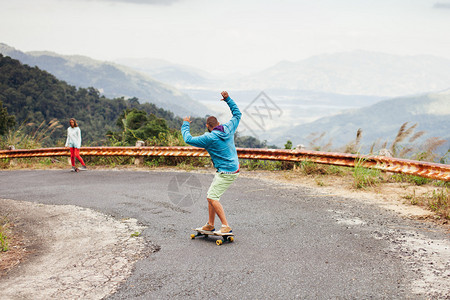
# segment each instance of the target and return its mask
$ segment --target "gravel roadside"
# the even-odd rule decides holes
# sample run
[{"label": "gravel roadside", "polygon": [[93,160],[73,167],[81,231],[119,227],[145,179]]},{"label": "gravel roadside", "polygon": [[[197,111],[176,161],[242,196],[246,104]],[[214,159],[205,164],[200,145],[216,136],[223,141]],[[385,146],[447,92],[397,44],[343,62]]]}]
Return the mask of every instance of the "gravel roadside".
[{"label": "gravel roadside", "polygon": [[46,205],[14,200],[0,199],[0,204],[2,215],[7,215],[9,220],[14,224],[15,231],[21,238],[20,245],[25,255],[21,255],[22,262],[1,277],[0,283],[1,299],[101,299],[115,292],[117,288],[131,273],[134,263],[144,255],[145,243],[143,238],[135,235],[143,230],[134,219],[118,220],[90,209],[69,205]]}]

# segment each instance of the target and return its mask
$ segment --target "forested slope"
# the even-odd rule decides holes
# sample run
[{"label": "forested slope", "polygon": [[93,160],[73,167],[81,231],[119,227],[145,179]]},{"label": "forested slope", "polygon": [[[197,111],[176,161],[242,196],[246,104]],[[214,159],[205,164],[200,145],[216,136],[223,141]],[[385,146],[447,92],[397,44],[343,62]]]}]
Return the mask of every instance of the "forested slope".
[{"label": "forested slope", "polygon": [[[79,124],[83,131],[83,140],[92,144],[103,144],[106,139],[106,132],[121,129],[116,126],[117,118],[127,109],[133,109],[142,110],[166,121],[169,128],[177,129],[181,126],[182,120],[171,112],[160,108],[150,103],[140,104],[137,98],[127,100],[123,98],[109,99],[103,96],[95,89],[91,87],[85,88],[78,88],[59,80],[51,74],[36,67],[31,67],[22,64],[18,61],[0,54],[0,100],[10,115],[14,115],[18,124],[31,123],[38,124],[56,119],[63,125],[63,129],[54,132],[51,141],[64,138],[69,119],[72,117],[78,120]],[[193,132],[199,133],[204,132],[203,119],[195,118],[193,124]],[[33,130],[33,125],[28,129]]]}]

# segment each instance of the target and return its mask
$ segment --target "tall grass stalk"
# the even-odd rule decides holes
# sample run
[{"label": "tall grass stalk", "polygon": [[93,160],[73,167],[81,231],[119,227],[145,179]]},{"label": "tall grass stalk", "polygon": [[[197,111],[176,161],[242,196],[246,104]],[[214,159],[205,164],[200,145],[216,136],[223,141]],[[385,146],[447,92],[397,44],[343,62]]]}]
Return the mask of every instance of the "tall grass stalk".
[{"label": "tall grass stalk", "polygon": [[322,147],[318,145],[326,134],[326,132],[318,133],[319,132],[314,132],[310,134],[309,134],[307,138],[307,140],[310,140],[309,143],[310,148],[317,151],[320,151]]},{"label": "tall grass stalk", "polygon": [[58,129],[62,127],[56,119],[54,119],[47,123],[43,120],[34,130],[30,129],[36,125],[33,123],[23,123],[16,128],[9,131],[0,142],[0,149],[6,149],[10,146],[13,146],[17,149],[32,149],[41,148],[50,138],[53,133]]},{"label": "tall grass stalk", "polygon": [[397,157],[398,152],[399,148],[399,144],[409,136],[411,135],[414,130],[417,126],[417,123],[408,128],[407,129],[408,122],[404,122],[401,126],[394,141],[391,146],[390,149],[394,157]]},{"label": "tall grass stalk", "polygon": [[350,153],[354,154],[359,153],[361,146],[360,148],[360,144],[362,137],[362,130],[360,127],[357,131],[356,135],[355,140],[351,142],[345,146],[343,152],[346,153]]},{"label": "tall grass stalk", "polygon": [[439,157],[436,153],[436,149],[446,143],[446,140],[438,138],[439,137],[431,137],[425,141],[422,151],[416,154],[415,157],[416,160],[425,161],[434,161]]}]

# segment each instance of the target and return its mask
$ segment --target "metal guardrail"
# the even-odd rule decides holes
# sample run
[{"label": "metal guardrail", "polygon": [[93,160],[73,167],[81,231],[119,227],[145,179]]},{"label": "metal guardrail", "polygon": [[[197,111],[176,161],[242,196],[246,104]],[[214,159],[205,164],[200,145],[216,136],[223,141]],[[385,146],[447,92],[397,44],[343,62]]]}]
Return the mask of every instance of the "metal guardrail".
[{"label": "metal guardrail", "polygon": [[[379,156],[362,156],[351,154],[312,151],[268,149],[237,148],[238,157],[244,159],[272,160],[297,162],[302,161],[309,161],[317,163],[342,166],[354,167],[358,165],[363,167],[377,169],[388,172],[401,173],[446,181],[450,181],[450,165],[425,162],[394,158]],[[84,156],[149,156],[196,157],[205,157],[210,155],[204,149],[192,147],[81,147],[80,154]],[[0,159],[13,158],[36,157],[70,156],[69,148],[42,148],[44,149],[20,150],[0,150]]]}]

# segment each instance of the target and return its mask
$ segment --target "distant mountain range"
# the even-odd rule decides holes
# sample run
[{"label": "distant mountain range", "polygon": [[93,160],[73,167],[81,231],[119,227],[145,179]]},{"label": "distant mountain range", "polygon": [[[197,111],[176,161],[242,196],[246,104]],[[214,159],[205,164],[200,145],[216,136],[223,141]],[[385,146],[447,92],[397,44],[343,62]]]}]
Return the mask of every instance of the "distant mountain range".
[{"label": "distant mountain range", "polygon": [[438,57],[421,55],[415,56],[403,56],[361,51],[320,55],[296,62],[285,61],[262,71],[236,80],[231,85],[238,89],[265,89],[307,90],[349,95],[364,95],[388,97],[396,97],[443,90],[450,87],[450,60]]},{"label": "distant mountain range", "polygon": [[353,95],[376,96],[380,98],[391,98],[443,90],[450,87],[450,60],[438,57],[424,55],[404,56],[364,51],[349,52],[319,55],[295,62],[283,61],[275,65],[250,75],[219,77],[195,68],[171,63],[166,61],[147,58],[137,59],[127,58],[116,60],[122,64],[137,69],[161,81],[184,90],[215,90],[219,87],[223,87],[231,91],[268,90],[304,91],[316,92],[342,95]]},{"label": "distant mountain range", "polygon": [[149,76],[133,69],[115,63],[98,61],[84,56],[71,56],[61,55],[51,52],[22,52],[0,42],[0,53],[18,60],[25,64],[32,66],[37,66],[41,69],[49,72],[58,78],[78,87],[94,87],[107,97],[111,98],[120,97],[130,98],[135,97],[139,98],[141,103],[151,102],[162,108],[169,110],[180,116],[190,115],[203,117],[206,114],[211,112],[204,105],[192,99],[172,86],[156,81]]},{"label": "distant mountain range", "polygon": [[159,81],[169,84],[180,89],[186,89],[209,86],[212,86],[220,80],[218,77],[200,69],[189,66],[171,63],[165,60],[148,58],[122,58],[120,59],[116,59],[115,62],[122,65],[127,66],[144,73]]},{"label": "distant mountain range", "polygon": [[445,152],[449,149],[450,143],[450,89],[437,93],[431,93],[408,97],[398,98],[382,101],[370,106],[338,114],[333,116],[321,118],[313,122],[296,126],[285,130],[283,135],[269,142],[277,144],[283,144],[289,139],[295,144],[302,144],[307,146],[312,139],[311,134],[316,133],[316,137],[325,133],[320,142],[322,146],[332,140],[333,148],[340,147],[354,140],[358,129],[362,128],[362,144],[368,147],[379,139],[380,144],[386,141],[392,143],[401,125],[407,121],[409,126],[418,123],[415,132],[422,131],[426,132],[421,141],[431,137],[437,137],[448,141],[443,147]]}]

